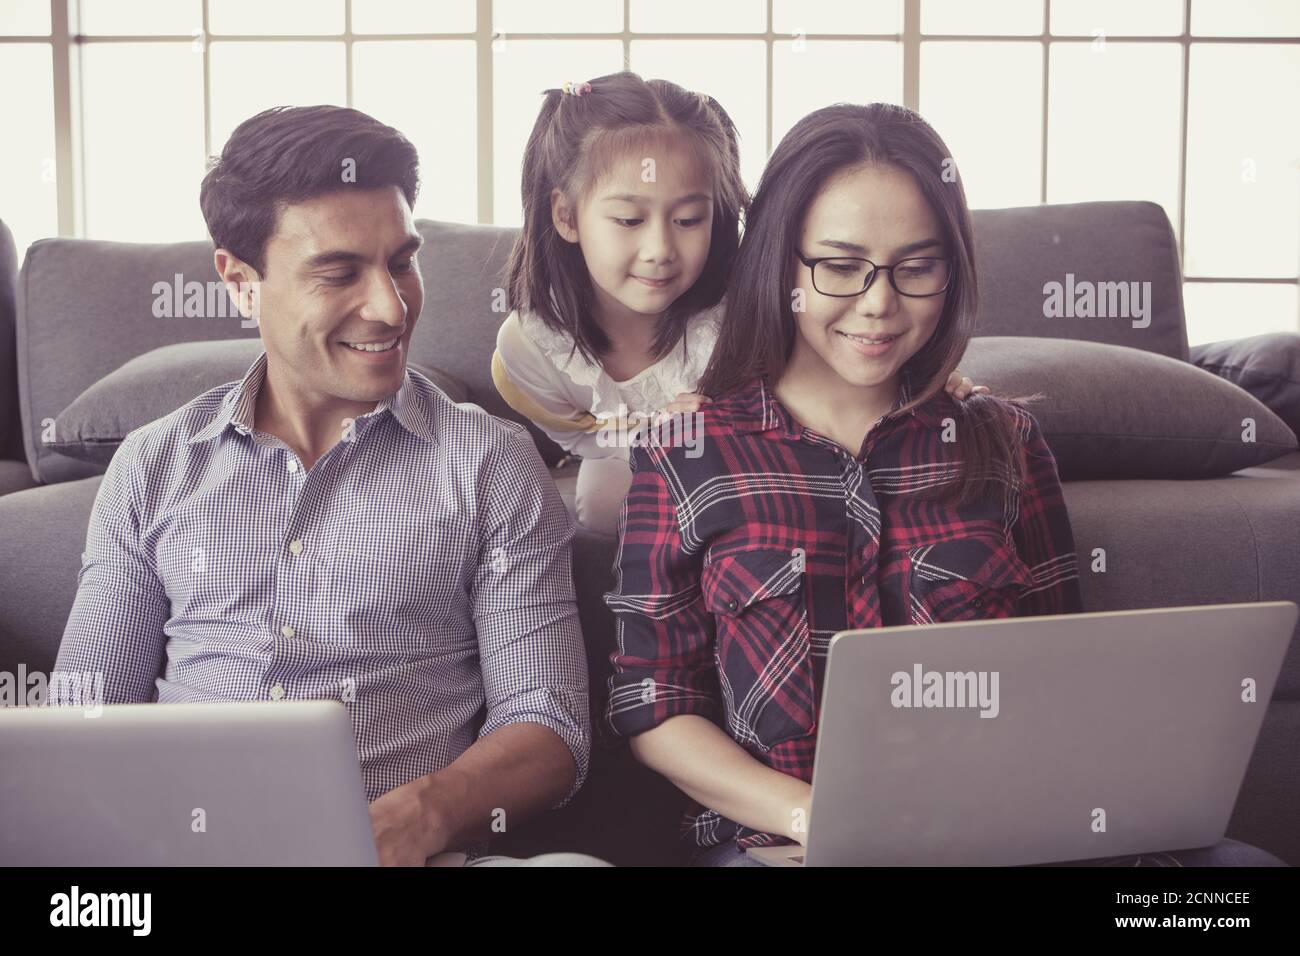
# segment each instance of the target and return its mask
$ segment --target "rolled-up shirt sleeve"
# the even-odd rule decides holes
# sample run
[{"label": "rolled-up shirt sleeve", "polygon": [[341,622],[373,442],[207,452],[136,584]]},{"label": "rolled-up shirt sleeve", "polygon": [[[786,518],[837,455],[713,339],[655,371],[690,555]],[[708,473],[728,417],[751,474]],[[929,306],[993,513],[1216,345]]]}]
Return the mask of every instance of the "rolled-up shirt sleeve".
[{"label": "rolled-up shirt sleeve", "polygon": [[663,474],[656,465],[668,451],[657,447],[636,446],[631,449],[632,483],[621,513],[614,588],[604,598],[616,618],[616,641],[605,721],[614,734],[627,737],[638,735],[679,714],[698,714],[720,723],[722,716],[721,700],[713,652],[715,633],[713,617],[706,609],[701,590],[702,555],[684,548],[676,504]]},{"label": "rolled-up shirt sleeve", "polygon": [[102,674],[104,704],[149,702],[156,698],[156,680],[161,672],[167,639],[164,628],[172,610],[169,598],[141,541],[139,474],[139,435],[126,437],[101,481],[90,517],[74,603],[65,627],[54,670],[60,674]]},{"label": "rolled-up shirt sleeve", "polygon": [[1018,500],[1017,515],[1012,527],[1012,536],[1020,557],[1032,574],[1035,583],[1019,597],[1017,616],[1082,613],[1082,605],[1077,556],[1070,522],[1054,457],[1035,418],[1022,410],[1021,430],[1025,480]]},{"label": "rolled-up shirt sleeve", "polygon": [[591,745],[591,724],[586,658],[572,580],[571,551],[574,525],[528,434],[519,426],[512,426],[511,434],[487,455],[479,481],[482,553],[473,578],[471,596],[487,710],[480,738],[510,723],[535,722],[555,732],[569,749],[577,766],[573,786],[556,807],[565,806],[585,781]]}]

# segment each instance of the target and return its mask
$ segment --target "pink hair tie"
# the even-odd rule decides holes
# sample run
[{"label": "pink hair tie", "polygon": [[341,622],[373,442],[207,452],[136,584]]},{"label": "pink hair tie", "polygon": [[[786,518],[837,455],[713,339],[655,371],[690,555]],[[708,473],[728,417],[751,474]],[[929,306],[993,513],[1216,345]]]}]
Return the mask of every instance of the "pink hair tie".
[{"label": "pink hair tie", "polygon": [[570,95],[581,96],[592,91],[592,85],[588,82],[576,83],[572,81],[565,81],[562,85],[562,93]]}]

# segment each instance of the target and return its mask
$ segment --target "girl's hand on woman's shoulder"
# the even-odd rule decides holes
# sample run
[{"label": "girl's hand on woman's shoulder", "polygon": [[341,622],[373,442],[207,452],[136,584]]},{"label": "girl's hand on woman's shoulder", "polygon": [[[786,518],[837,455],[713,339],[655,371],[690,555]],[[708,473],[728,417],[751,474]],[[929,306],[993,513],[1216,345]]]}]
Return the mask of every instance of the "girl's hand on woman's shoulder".
[{"label": "girl's hand on woman's shoulder", "polygon": [[703,404],[712,403],[712,399],[705,395],[687,392],[677,394],[679,395],[655,416],[655,421],[659,422],[676,414],[691,414],[699,411]]},{"label": "girl's hand on woman's shoulder", "polygon": [[986,386],[976,386],[969,377],[962,376],[960,369],[956,369],[951,374],[945,386],[945,391],[958,401],[964,400],[974,393],[987,393],[991,390]]}]

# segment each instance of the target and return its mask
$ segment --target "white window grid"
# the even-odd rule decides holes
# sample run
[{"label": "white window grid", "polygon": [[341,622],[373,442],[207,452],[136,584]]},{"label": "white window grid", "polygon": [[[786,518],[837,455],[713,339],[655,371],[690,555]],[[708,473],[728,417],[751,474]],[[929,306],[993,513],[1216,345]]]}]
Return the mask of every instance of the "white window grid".
[{"label": "white window grid", "polygon": [[[209,28],[209,0],[202,0],[204,156],[212,156],[216,144],[211,143],[211,80],[210,51],[212,42],[266,42],[343,43],[345,48],[347,106],[353,103],[353,42],[432,40],[473,40],[476,46],[476,92],[477,218],[480,223],[493,223],[493,43],[499,36],[493,30],[492,0],[475,0],[476,27],[472,32],[361,34],[352,32],[352,0],[345,0],[345,28],[343,34],[267,35],[213,34]],[[76,51],[81,44],[194,42],[194,35],[83,35],[76,31],[77,0],[50,0],[50,36],[3,36],[0,43],[47,43],[52,47],[58,235],[69,237],[83,236],[85,194],[79,174],[84,167],[81,144]],[[923,42],[1000,42],[1038,44],[1041,50],[1040,204],[1048,202],[1051,44],[1096,40],[1093,35],[1051,34],[1051,0],[1045,0],[1042,33],[1009,35],[921,34],[921,0],[904,0],[902,33],[801,33],[803,40],[893,41],[901,44],[903,71],[903,106],[919,109],[920,51]],[[791,40],[789,35],[772,31],[773,0],[766,0],[766,28],[763,32],[691,33],[634,32],[629,29],[631,0],[623,0],[623,29],[617,32],[510,33],[511,40],[621,40],[624,69],[629,68],[632,40],[762,40],[765,46],[765,156],[772,151],[772,59],[774,42]],[[1297,37],[1198,36],[1191,35],[1191,0],[1183,0],[1182,34],[1147,36],[1107,36],[1106,43],[1168,44],[1181,46],[1181,83],[1176,227],[1181,257],[1185,260],[1186,180],[1188,137],[1189,52],[1191,44],[1273,44],[1300,43]],[[1292,285],[1300,284],[1300,276],[1187,276],[1183,260],[1184,282]]]}]

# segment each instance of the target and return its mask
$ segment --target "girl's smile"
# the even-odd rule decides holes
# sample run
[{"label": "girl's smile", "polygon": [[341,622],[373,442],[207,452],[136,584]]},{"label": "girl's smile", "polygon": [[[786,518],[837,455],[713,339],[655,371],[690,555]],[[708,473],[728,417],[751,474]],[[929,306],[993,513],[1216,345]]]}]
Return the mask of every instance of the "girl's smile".
[{"label": "girl's smile", "polygon": [[662,289],[670,286],[675,277],[668,277],[656,279],[637,275],[632,277],[653,289]]}]

